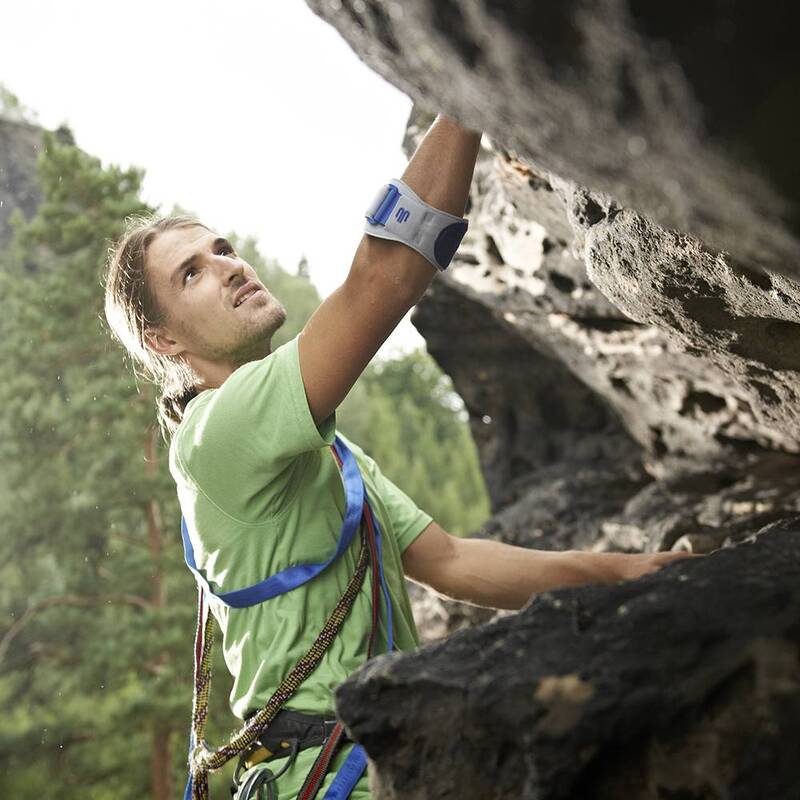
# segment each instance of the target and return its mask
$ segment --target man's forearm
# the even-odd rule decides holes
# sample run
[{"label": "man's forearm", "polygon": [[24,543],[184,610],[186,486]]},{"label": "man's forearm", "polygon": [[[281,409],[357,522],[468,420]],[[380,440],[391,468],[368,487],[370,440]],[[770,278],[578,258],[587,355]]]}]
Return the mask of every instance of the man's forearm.
[{"label": "man's forearm", "polygon": [[481,133],[464,128],[454,121],[440,114],[424,136],[401,177],[423,201],[438,209],[460,217],[464,214],[481,139]]},{"label": "man's forearm", "polygon": [[597,553],[577,550],[561,551],[548,551],[525,548],[485,539],[464,539],[457,542],[456,555],[443,570],[442,580],[434,589],[451,598],[476,605],[501,609],[520,609],[536,593],[558,588],[596,583],[611,583],[625,579],[625,567],[633,556],[619,553]]},{"label": "man's forearm", "polygon": [[[464,128],[454,121],[440,114],[426,133],[401,177],[422,200],[435,208],[460,217],[464,215],[482,133]],[[427,259],[405,244],[364,234],[356,252],[351,272],[367,271],[371,276],[380,275],[386,277],[393,287],[407,295],[409,308],[420,299],[438,271]]]}]

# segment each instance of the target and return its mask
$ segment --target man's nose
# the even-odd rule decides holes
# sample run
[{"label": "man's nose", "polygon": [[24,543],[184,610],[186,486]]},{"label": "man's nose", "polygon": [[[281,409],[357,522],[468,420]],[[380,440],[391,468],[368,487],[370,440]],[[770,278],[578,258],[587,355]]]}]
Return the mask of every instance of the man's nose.
[{"label": "man's nose", "polygon": [[241,275],[245,269],[242,261],[238,259],[233,260],[229,258],[220,258],[219,265],[224,281],[229,282],[235,277]]}]

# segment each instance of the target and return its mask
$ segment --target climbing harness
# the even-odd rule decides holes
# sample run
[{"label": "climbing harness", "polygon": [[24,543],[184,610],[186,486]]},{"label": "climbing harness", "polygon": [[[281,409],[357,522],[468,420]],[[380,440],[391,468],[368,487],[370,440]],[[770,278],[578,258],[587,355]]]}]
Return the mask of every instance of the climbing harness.
[{"label": "climbing harness", "polygon": [[[234,800],[250,800],[252,791],[262,785],[266,785],[268,798],[273,787],[269,782],[277,779],[292,765],[298,752],[306,748],[324,745],[339,719],[303,713],[285,708],[279,711],[266,732],[262,733],[250,749],[241,753],[234,775],[234,786],[231,790],[234,795]],[[287,762],[278,773],[272,774],[263,762],[267,760],[273,761],[288,755]],[[260,764],[259,783],[249,784],[250,775],[243,779],[242,775],[256,766]],[[346,733],[342,737],[342,741],[353,741]]]},{"label": "climbing harness", "polygon": [[[208,773],[221,767],[237,755],[246,754],[259,746],[274,755],[260,740],[266,739],[283,706],[317,666],[340,629],[363,583],[369,561],[372,566],[372,623],[366,659],[371,659],[380,615],[380,592],[382,588],[386,607],[389,653],[393,650],[392,611],[390,598],[383,571],[381,531],[370,505],[356,459],[338,434],[330,448],[343,477],[346,505],[337,549],[325,563],[293,565],[254,585],[216,594],[197,568],[185,518],[181,518],[181,530],[186,564],[193,573],[198,584],[198,607],[194,651],[194,687],[188,763],[189,773],[183,800],[208,800]],[[302,656],[264,706],[221,746],[211,749],[204,739],[210,690],[213,623],[210,604],[217,602],[234,609],[252,606],[294,589],[312,579],[344,553],[352,541],[357,528],[361,533],[361,548],[355,570],[346,588],[310,649]],[[313,800],[320,789],[338,747],[347,738],[343,723],[337,719],[330,729],[325,728],[323,745],[296,799]],[[288,762],[279,773],[273,773],[257,756],[258,748],[250,756],[250,769],[236,796],[238,800],[261,797],[261,788],[266,786],[268,799],[274,797],[274,780],[292,764],[302,743],[296,740]],[[346,800],[366,768],[367,758],[362,746],[355,743],[322,800]]]},{"label": "climbing harness", "polygon": [[[372,564],[372,623],[367,658],[371,658],[378,622],[380,606],[379,587],[383,589],[386,604],[389,653],[393,648],[391,601],[383,572],[380,528],[372,512],[356,460],[338,434],[331,448],[344,481],[346,506],[340,535],[336,550],[331,558],[319,564],[303,564],[290,567],[252,586],[217,594],[197,569],[185,520],[182,516],[182,535],[185,559],[198,584],[198,614],[195,641],[194,689],[189,754],[189,776],[184,795],[185,800],[208,800],[208,773],[221,767],[231,759],[252,746],[299,686],[316,667],[338,632],[364,580],[368,557]],[[257,604],[297,587],[319,574],[348,548],[357,527],[361,527],[361,549],[356,569],[347,587],[311,648],[297,663],[264,706],[220,747],[210,749],[204,739],[211,674],[211,653],[213,641],[213,616],[210,612],[210,602],[220,602],[231,608],[243,608]],[[324,744],[298,795],[298,800],[312,800],[317,794],[345,732],[343,724],[338,720]],[[355,744],[322,800],[346,800],[366,767],[366,754],[361,746]]]}]

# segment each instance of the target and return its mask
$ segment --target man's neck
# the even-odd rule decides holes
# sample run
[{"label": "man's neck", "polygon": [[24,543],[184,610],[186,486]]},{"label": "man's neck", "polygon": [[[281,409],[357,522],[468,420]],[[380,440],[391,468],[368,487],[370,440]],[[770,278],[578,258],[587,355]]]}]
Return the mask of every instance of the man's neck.
[{"label": "man's neck", "polygon": [[195,385],[198,393],[207,389],[215,389],[220,387],[234,371],[245,364],[265,357],[271,353],[271,343],[266,343],[266,352],[262,349],[248,354],[244,354],[231,360],[219,361],[213,361],[196,357],[192,359],[191,364],[195,371],[201,378],[201,382]]}]

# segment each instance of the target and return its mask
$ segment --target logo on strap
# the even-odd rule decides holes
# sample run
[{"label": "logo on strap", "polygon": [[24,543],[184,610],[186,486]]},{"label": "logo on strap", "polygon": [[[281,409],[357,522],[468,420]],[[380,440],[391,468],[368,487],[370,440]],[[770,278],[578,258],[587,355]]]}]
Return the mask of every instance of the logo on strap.
[{"label": "logo on strap", "polygon": [[410,211],[402,207],[400,207],[397,212],[395,216],[398,222],[401,223],[405,222],[410,216]]}]

